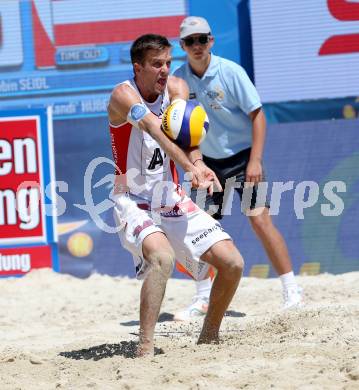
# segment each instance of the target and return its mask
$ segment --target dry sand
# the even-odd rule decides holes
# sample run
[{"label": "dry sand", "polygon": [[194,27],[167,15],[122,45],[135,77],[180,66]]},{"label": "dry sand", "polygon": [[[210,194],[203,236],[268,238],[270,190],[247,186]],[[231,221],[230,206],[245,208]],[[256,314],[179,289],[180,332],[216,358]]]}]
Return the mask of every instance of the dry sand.
[{"label": "dry sand", "polygon": [[152,358],[130,359],[138,330],[138,304],[140,283],[131,279],[95,275],[83,281],[67,275],[56,274],[48,269],[33,272],[21,279],[1,279],[0,312],[0,390],[31,389],[204,389],[359,389],[359,273],[298,277],[299,281],[305,292],[306,306],[295,311],[283,312],[280,307],[280,282],[276,279],[244,278],[222,326],[222,344],[196,346],[196,341],[201,325],[201,320],[190,324],[181,324],[171,321],[171,313],[188,302],[194,290],[194,284],[186,280],[170,280],[157,329],[156,346],[165,352]]}]

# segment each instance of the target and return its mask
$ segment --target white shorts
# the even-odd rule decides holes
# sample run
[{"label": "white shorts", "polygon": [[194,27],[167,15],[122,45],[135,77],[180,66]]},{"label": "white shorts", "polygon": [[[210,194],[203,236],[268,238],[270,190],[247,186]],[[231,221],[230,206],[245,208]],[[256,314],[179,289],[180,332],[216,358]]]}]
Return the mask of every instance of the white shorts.
[{"label": "white shorts", "polygon": [[231,238],[223,229],[219,222],[214,219],[192,202],[190,198],[185,197],[182,202],[170,210],[155,214],[148,210],[141,209],[140,207],[146,208],[146,204],[137,205],[134,201],[126,201],[124,205],[118,198],[115,205],[114,212],[115,219],[118,226],[121,224],[125,227],[118,232],[123,247],[129,251],[133,256],[137,279],[144,279],[149,269],[149,264],[144,258],[142,250],[142,244],[144,239],[149,235],[155,232],[161,232],[165,234],[171,245],[176,255],[176,259],[187,271],[195,280],[202,280],[208,277],[209,264],[199,259],[212,245],[223,240],[231,240]]}]

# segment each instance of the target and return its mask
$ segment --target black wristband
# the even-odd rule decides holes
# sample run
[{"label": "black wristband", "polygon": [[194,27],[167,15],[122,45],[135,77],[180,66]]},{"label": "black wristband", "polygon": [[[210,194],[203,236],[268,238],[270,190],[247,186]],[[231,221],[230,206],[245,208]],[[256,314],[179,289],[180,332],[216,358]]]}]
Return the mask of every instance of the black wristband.
[{"label": "black wristband", "polygon": [[194,160],[192,164],[195,165],[196,162],[199,161],[203,161],[203,159],[201,158],[196,159],[195,162]]}]

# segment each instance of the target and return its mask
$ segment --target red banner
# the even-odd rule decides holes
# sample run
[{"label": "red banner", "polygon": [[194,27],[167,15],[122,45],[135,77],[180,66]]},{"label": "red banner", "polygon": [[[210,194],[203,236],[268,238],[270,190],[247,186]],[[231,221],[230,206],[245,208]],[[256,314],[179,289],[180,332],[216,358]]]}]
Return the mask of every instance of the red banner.
[{"label": "red banner", "polygon": [[41,197],[42,173],[41,130],[39,117],[0,118],[0,242],[7,243],[43,241],[45,229],[42,209],[43,202]]},{"label": "red banner", "polygon": [[38,246],[36,247],[6,248],[0,248],[0,276],[18,276],[23,275],[34,269],[47,267],[52,268],[52,259],[51,246]]}]

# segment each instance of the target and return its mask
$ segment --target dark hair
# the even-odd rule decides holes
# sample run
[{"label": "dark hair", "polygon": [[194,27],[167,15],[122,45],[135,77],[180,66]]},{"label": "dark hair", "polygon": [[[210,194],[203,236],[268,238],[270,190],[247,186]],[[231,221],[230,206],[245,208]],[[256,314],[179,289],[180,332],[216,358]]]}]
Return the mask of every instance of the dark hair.
[{"label": "dark hair", "polygon": [[145,59],[147,51],[152,50],[161,50],[172,47],[172,46],[166,37],[160,35],[154,34],[146,34],[137,38],[133,43],[130,50],[132,64],[137,63],[143,64],[143,62]]}]

